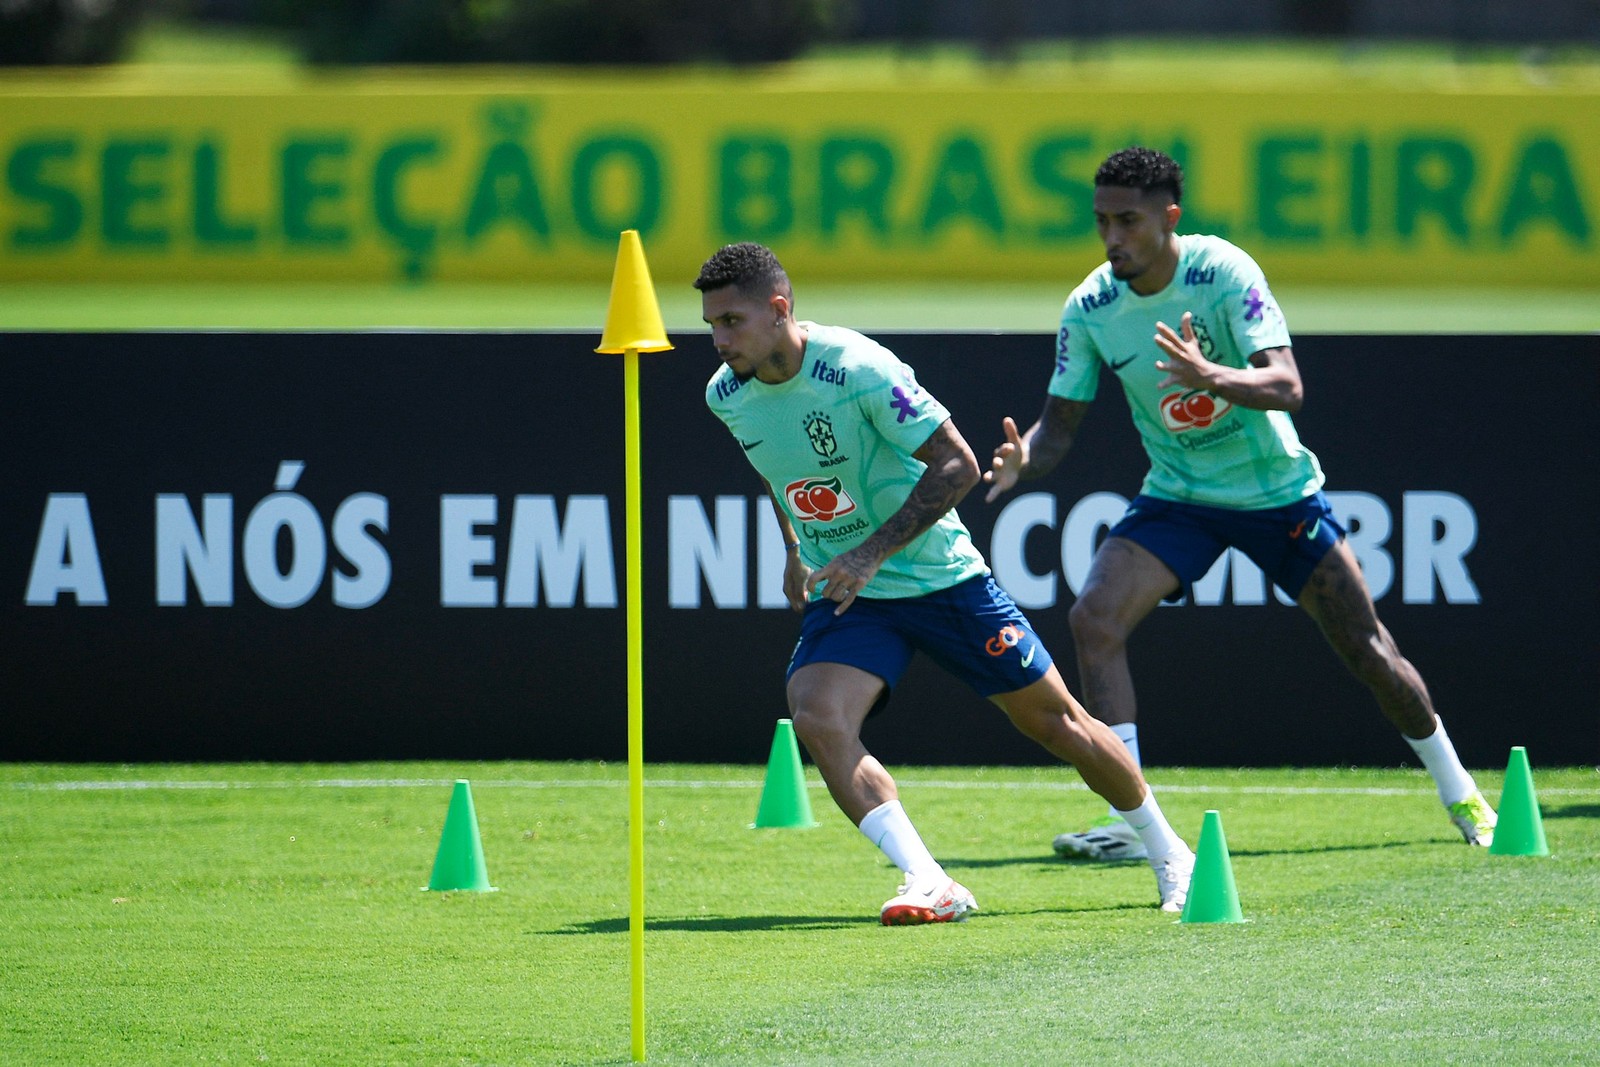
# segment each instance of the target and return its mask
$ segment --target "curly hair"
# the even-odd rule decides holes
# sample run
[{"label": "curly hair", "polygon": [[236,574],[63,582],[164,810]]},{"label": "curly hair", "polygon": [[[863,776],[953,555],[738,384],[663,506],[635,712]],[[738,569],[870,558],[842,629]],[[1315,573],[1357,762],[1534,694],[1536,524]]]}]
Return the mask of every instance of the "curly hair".
[{"label": "curly hair", "polygon": [[751,242],[742,242],[723,246],[707,260],[693,283],[694,288],[703,292],[734,286],[747,295],[763,296],[777,291],[792,299],[788,276],[773,252],[765,246]]},{"label": "curly hair", "polygon": [[1136,145],[1114,152],[1101,165],[1095,175],[1094,186],[1111,186],[1137,189],[1143,192],[1165,191],[1171,195],[1172,203],[1181,204],[1184,174],[1178,163],[1163,152]]}]

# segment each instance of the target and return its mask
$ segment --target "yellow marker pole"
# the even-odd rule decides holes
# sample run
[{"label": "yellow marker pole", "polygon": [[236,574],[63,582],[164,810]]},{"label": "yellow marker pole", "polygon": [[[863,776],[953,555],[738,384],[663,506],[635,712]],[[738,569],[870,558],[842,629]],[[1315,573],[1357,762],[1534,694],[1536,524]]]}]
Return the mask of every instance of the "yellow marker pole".
[{"label": "yellow marker pole", "polygon": [[628,705],[631,1006],[632,1060],[643,1063],[645,1057],[644,976],[644,880],[643,735],[641,467],[638,353],[670,350],[638,232],[626,229],[621,236],[603,336],[596,353],[624,354],[626,620]]}]

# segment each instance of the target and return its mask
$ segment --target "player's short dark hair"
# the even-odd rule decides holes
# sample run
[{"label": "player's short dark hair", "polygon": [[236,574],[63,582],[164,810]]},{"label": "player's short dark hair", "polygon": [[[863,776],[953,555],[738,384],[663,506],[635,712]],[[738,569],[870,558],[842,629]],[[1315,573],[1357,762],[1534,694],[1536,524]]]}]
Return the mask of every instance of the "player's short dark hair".
[{"label": "player's short dark hair", "polygon": [[707,260],[693,284],[694,288],[703,292],[734,286],[743,294],[761,297],[777,292],[792,299],[788,276],[776,256],[768,247],[751,242],[742,242],[723,246]]},{"label": "player's short dark hair", "polygon": [[1114,152],[1102,163],[1095,175],[1094,186],[1111,186],[1136,189],[1146,193],[1161,191],[1169,194],[1173,204],[1181,204],[1183,181],[1183,172],[1178,163],[1164,152],[1136,145]]}]

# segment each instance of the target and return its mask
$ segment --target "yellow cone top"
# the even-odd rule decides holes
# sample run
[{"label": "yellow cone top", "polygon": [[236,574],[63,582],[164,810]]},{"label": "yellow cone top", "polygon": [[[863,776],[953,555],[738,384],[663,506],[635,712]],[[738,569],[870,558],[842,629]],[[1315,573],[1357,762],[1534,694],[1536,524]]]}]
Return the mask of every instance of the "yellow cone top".
[{"label": "yellow cone top", "polygon": [[667,337],[639,235],[636,230],[624,230],[621,235],[602,340],[595,352],[621,354],[628,350],[647,352],[665,351],[674,348]]}]

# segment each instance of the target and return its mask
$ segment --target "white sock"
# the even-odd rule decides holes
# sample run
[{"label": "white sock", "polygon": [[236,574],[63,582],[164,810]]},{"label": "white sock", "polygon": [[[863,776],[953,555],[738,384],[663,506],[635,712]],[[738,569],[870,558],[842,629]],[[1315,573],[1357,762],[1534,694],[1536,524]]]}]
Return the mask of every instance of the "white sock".
[{"label": "white sock", "polygon": [[1156,865],[1174,853],[1189,852],[1188,846],[1171,828],[1152,793],[1147,790],[1144,800],[1138,808],[1127,811],[1111,809],[1138,832],[1148,852],[1151,865]]},{"label": "white sock", "polygon": [[942,867],[934,860],[897,798],[870,810],[858,826],[861,832],[911,879],[926,874],[942,874]]},{"label": "white sock", "polygon": [[[1135,765],[1142,767],[1138,738],[1138,732],[1136,722],[1109,724],[1109,728],[1116,734],[1126,747]],[[1107,807],[1112,816],[1120,815],[1114,807]]]},{"label": "white sock", "polygon": [[1422,739],[1404,738],[1434,779],[1442,803],[1448,806],[1466,799],[1477,791],[1474,779],[1461,763],[1441,719],[1436,717],[1437,726],[1432,735]]}]

